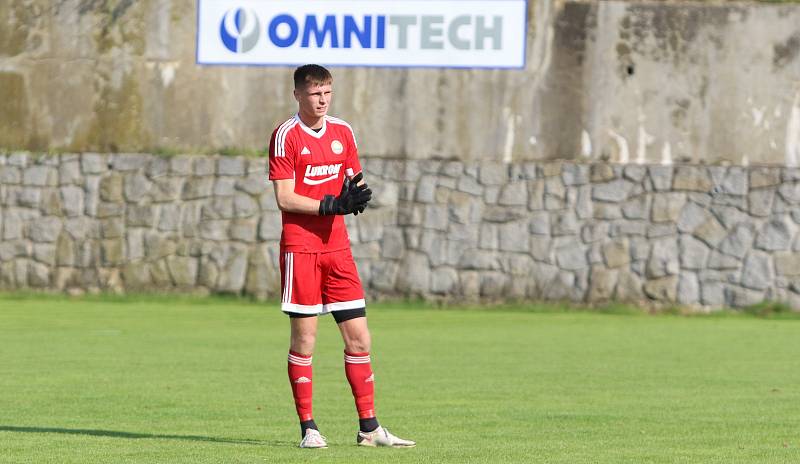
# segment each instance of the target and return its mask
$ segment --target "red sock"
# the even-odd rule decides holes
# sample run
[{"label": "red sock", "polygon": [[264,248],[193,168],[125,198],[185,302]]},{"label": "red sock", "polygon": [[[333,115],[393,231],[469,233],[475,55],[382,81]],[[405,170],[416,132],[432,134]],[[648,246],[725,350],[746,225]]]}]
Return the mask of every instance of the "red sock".
[{"label": "red sock", "polygon": [[312,409],[312,357],[303,355],[290,350],[288,357],[288,374],[296,407],[296,409],[300,422],[313,420]]},{"label": "red sock", "polygon": [[371,367],[369,353],[349,353],[345,351],[345,372],[351,387],[359,417],[361,419],[366,419],[375,417],[374,404],[374,376]]}]

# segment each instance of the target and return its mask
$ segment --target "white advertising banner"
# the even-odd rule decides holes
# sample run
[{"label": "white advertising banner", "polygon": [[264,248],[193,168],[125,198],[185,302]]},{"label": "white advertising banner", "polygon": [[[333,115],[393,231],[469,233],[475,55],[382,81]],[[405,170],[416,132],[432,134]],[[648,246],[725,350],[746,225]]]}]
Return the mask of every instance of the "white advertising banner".
[{"label": "white advertising banner", "polygon": [[310,63],[344,66],[503,68],[523,68],[525,64],[527,0],[302,0],[198,0],[197,37],[197,63],[211,65],[294,65]]}]

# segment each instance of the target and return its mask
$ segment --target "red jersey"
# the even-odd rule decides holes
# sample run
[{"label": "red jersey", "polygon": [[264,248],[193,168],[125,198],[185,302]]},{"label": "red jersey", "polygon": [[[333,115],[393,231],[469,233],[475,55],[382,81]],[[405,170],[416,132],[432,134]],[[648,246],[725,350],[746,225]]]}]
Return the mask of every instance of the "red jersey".
[{"label": "red jersey", "polygon": [[[269,180],[295,179],[295,193],[307,197],[320,200],[326,195],[338,196],[341,192],[345,174],[350,178],[361,171],[354,134],[350,125],[342,120],[329,116],[324,116],[322,128],[318,133],[308,127],[296,115],[274,129],[270,140],[269,153]],[[349,239],[342,215],[322,216],[282,212],[283,229],[280,246],[285,252],[309,252],[332,251],[349,248]]]}]

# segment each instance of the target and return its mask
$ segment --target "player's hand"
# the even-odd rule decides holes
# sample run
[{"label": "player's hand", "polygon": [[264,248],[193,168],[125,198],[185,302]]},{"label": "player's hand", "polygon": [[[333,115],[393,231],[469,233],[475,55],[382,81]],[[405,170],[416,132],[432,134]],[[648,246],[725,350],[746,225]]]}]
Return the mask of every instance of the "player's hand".
[{"label": "player's hand", "polygon": [[356,217],[360,213],[362,213],[366,209],[367,205],[371,198],[372,191],[371,191],[365,181],[361,186],[357,184],[363,179],[363,175],[360,171],[351,181],[351,183],[357,186],[361,190],[369,193],[366,198],[362,205],[354,209],[353,213]]},{"label": "player's hand", "polygon": [[356,211],[362,212],[371,198],[372,191],[364,184],[359,187],[358,183],[363,177],[361,172],[352,179],[345,179],[340,195],[337,198],[332,195],[326,195],[320,202],[319,211],[319,215],[344,215],[353,213]]}]

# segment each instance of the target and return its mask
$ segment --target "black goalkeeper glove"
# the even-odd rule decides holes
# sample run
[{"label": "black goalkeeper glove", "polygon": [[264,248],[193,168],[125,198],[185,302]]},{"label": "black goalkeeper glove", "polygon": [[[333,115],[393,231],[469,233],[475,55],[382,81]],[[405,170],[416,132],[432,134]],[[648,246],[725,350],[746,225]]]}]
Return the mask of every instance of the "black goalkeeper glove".
[{"label": "black goalkeeper glove", "polygon": [[351,180],[346,178],[339,196],[325,195],[320,202],[319,211],[319,215],[344,215],[353,213],[357,211],[362,212],[371,198],[372,191],[365,184],[360,186],[356,184],[363,178],[361,172]]}]

